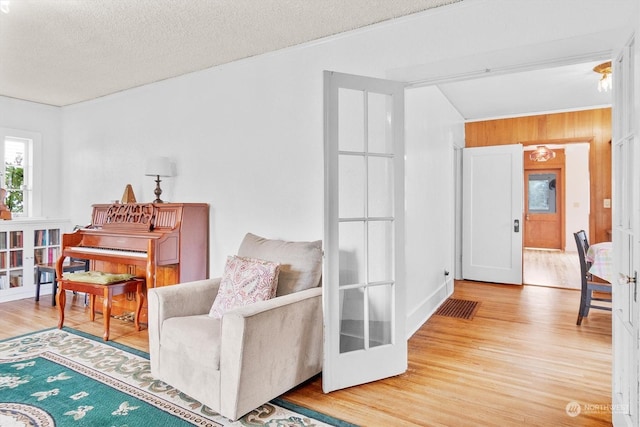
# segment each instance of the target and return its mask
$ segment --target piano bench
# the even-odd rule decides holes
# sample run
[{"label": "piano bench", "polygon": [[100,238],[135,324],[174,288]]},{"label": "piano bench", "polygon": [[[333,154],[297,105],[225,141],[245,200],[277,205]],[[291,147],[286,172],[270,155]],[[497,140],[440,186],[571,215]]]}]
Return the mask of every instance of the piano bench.
[{"label": "piano bench", "polygon": [[104,330],[103,337],[104,341],[109,341],[109,335],[112,300],[113,296],[128,293],[135,293],[136,297],[136,310],[134,318],[134,324],[137,331],[141,330],[140,321],[140,315],[144,300],[144,287],[146,283],[145,279],[139,278],[131,278],[131,279],[105,284],[86,282],[64,279],[58,279],[58,288],[57,297],[59,317],[58,329],[62,329],[64,321],[64,312],[66,301],[66,291],[84,292],[89,295],[90,305],[90,310],[89,314],[91,322],[95,320],[95,296],[103,296],[103,316]]}]

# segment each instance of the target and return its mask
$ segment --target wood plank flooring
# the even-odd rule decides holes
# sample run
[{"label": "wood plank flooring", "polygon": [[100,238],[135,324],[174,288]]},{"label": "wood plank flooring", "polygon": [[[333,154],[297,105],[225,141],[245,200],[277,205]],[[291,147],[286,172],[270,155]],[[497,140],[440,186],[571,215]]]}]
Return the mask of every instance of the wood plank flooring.
[{"label": "wood plank flooring", "polygon": [[[282,396],[289,401],[362,426],[611,426],[611,413],[605,408],[611,401],[611,313],[593,310],[580,327],[575,325],[579,296],[579,291],[546,287],[497,285],[462,281],[456,283],[453,297],[481,302],[472,321],[433,315],[409,341],[409,369],[404,375],[327,394],[322,393],[320,375]],[[31,299],[0,304],[1,339],[57,325],[57,314],[47,297],[36,303]],[[88,322],[81,297],[74,297],[67,309],[65,325],[101,336],[102,318],[97,314],[95,323]],[[113,340],[148,352],[146,330],[135,332],[132,324],[113,319],[111,336]],[[565,408],[574,400],[585,409],[575,418],[567,415]]]},{"label": "wood plank flooring", "polygon": [[530,285],[549,286],[570,289],[580,289],[581,280],[580,277],[580,266],[577,252],[570,252],[530,249],[525,248],[523,251],[523,283]]}]

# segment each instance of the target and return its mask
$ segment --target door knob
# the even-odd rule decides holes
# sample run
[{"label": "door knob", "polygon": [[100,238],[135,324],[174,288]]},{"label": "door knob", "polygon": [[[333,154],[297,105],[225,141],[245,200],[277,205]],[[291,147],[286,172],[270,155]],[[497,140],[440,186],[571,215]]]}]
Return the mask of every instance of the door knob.
[{"label": "door knob", "polygon": [[634,302],[637,302],[637,275],[638,275],[637,271],[634,271],[634,275],[635,276],[631,277],[625,274],[620,273],[619,282],[621,285],[624,284],[633,284],[634,286]]},{"label": "door knob", "polygon": [[637,283],[637,272],[634,272],[634,276],[632,277],[626,275],[622,273],[620,273],[619,282],[621,284],[626,284]]}]

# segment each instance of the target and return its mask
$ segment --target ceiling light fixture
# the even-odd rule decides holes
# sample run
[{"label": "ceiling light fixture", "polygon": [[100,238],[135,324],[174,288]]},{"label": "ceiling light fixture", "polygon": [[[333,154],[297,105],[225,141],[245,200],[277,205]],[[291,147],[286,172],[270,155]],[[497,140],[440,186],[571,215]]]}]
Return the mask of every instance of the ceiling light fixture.
[{"label": "ceiling light fixture", "polygon": [[556,153],[545,146],[543,144],[542,146],[538,146],[536,150],[532,151],[529,156],[530,160],[536,162],[544,162],[552,159],[556,157]]},{"label": "ceiling light fixture", "polygon": [[600,64],[593,68],[594,72],[601,74],[601,77],[598,83],[598,92],[605,92],[609,91],[612,87],[612,65],[611,61],[607,61],[607,62]]},{"label": "ceiling light fixture", "polygon": [[8,14],[10,11],[10,0],[0,0],[0,11],[6,14]]}]

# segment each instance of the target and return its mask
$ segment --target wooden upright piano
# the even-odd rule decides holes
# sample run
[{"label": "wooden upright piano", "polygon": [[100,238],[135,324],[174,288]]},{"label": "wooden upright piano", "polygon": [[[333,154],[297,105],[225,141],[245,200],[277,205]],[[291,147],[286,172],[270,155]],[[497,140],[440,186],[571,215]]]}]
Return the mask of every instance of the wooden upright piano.
[{"label": "wooden upright piano", "polygon": [[[133,203],[129,204],[93,204],[92,220],[91,224],[72,233],[63,234],[61,245],[61,259],[68,257],[90,259],[90,269],[110,273],[127,273],[146,279],[146,289],[208,278],[209,270],[209,252],[208,248],[209,228],[209,208],[207,204],[187,203]],[[134,295],[121,295],[113,299],[112,315],[125,315],[134,311],[136,303]],[[147,324],[147,306],[145,301],[142,311],[140,321]],[[102,302],[100,298],[95,305],[100,308]],[[61,271],[57,271],[57,276],[62,277]]]}]

